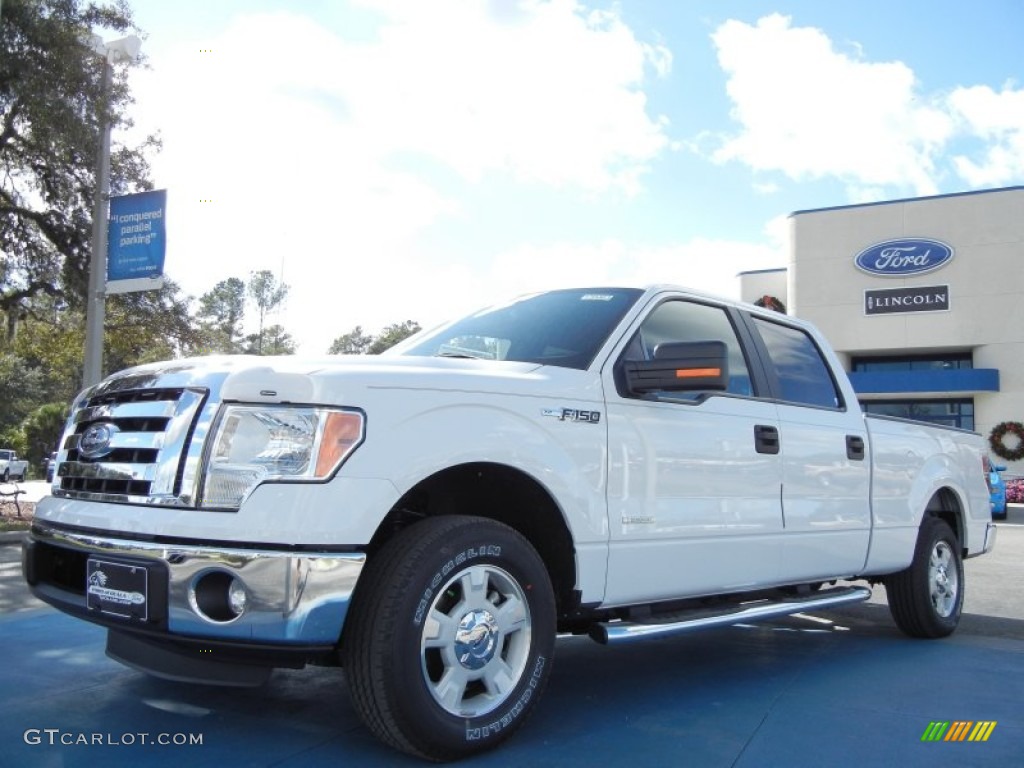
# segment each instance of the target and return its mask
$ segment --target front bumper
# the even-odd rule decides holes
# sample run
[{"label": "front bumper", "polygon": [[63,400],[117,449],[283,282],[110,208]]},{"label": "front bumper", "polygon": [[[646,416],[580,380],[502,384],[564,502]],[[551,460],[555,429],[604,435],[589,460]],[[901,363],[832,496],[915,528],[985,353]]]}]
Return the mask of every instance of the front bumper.
[{"label": "front bumper", "polygon": [[[351,596],[366,560],[363,552],[314,552],[208,544],[138,541],[63,527],[36,521],[24,545],[23,564],[25,577],[36,596],[64,611],[120,631],[139,632],[167,639],[220,641],[297,649],[330,649],[338,643]],[[89,558],[146,569],[148,577],[149,605],[145,618],[115,615],[90,607],[86,591]],[[242,614],[220,621],[203,613],[202,584],[227,582],[236,579],[244,586],[248,599]]]}]

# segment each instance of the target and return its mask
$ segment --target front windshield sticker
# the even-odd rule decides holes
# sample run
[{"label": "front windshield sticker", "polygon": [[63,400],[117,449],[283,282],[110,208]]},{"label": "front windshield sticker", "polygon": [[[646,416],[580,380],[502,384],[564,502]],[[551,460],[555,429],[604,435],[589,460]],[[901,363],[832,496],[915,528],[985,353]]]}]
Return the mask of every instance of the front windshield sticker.
[{"label": "front windshield sticker", "polygon": [[585,294],[580,297],[580,301],[610,301],[614,299],[614,296],[610,294]]}]

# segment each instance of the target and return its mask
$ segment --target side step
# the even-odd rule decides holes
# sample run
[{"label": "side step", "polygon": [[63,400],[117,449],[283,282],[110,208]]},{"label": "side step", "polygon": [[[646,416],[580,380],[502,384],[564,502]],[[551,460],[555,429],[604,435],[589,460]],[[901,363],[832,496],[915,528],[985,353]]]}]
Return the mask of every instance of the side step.
[{"label": "side step", "polygon": [[764,600],[739,604],[723,611],[682,613],[680,619],[648,623],[638,623],[626,621],[604,622],[596,624],[590,631],[590,637],[601,644],[608,644],[673,635],[700,629],[733,625],[739,623],[793,614],[807,610],[829,608],[867,600],[872,594],[868,587],[842,587],[820,591],[808,596],[796,596],[782,600]]}]

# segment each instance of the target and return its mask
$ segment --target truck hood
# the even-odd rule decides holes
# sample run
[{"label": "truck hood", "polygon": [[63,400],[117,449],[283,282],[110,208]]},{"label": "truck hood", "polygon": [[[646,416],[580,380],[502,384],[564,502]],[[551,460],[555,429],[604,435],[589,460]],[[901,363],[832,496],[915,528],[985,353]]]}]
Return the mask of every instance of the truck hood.
[{"label": "truck hood", "polygon": [[354,403],[353,397],[366,390],[423,390],[541,396],[558,394],[596,400],[601,399],[599,376],[591,372],[533,363],[438,357],[394,356],[353,356],[319,358],[239,356],[198,357],[138,366],[114,374],[81,396],[86,397],[124,389],[211,387],[219,390],[221,400],[251,402],[329,403]]}]

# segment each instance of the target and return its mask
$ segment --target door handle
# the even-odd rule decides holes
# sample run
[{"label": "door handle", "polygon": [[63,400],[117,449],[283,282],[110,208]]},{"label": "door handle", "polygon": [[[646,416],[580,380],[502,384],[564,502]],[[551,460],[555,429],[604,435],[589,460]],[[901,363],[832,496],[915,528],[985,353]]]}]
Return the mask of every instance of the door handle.
[{"label": "door handle", "polygon": [[775,455],[779,453],[780,447],[779,433],[776,427],[768,425],[755,425],[754,429],[755,441],[755,448],[758,453]]},{"label": "door handle", "polygon": [[848,459],[857,461],[861,461],[865,459],[865,443],[862,437],[855,435],[846,435],[846,450]]}]

